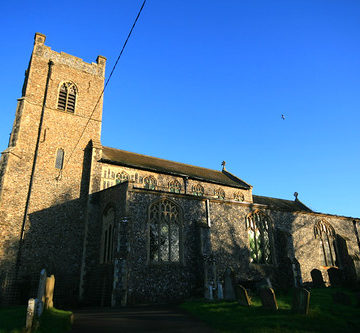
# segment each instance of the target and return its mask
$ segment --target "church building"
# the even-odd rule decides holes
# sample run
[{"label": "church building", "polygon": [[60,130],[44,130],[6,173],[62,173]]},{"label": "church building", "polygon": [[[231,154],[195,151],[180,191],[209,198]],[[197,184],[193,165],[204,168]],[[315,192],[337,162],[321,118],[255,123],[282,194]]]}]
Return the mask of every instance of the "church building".
[{"label": "church building", "polygon": [[339,268],[350,283],[355,283],[360,272],[358,227],[359,219],[314,212],[298,200],[296,192],[294,201],[254,195],[252,186],[227,170],[224,162],[221,170],[213,170],[103,146],[101,142],[102,106],[106,58],[99,55],[94,63],[86,63],[81,59],[63,52],[58,53],[45,44],[46,36],[36,32],[33,50],[26,73],[21,96],[18,101],[8,148],[2,152],[0,167],[0,304],[18,303],[35,296],[40,270],[45,268],[48,274],[55,274],[55,305],[76,304],[123,306],[133,304],[177,302],[192,296],[205,296],[210,287],[216,288],[223,281],[225,272],[231,270],[234,281],[250,284],[265,278],[269,279],[274,287],[292,287],[311,281],[311,270],[319,269],[327,281],[327,270],[332,267]]}]

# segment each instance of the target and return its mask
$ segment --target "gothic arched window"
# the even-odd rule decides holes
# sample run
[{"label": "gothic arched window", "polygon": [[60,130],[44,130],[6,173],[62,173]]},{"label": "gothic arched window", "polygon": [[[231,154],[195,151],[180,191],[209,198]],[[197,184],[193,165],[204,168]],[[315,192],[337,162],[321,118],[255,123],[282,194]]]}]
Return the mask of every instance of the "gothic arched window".
[{"label": "gothic arched window", "polygon": [[124,182],[128,180],[129,180],[129,175],[124,171],[120,172],[122,173],[117,173],[116,176],[116,184]]},{"label": "gothic arched window", "polygon": [[203,196],[204,194],[204,188],[199,184],[192,186],[192,194],[196,196]]},{"label": "gothic arched window", "polygon": [[76,86],[72,83],[70,82],[66,82],[68,83],[63,83],[60,88],[58,100],[58,109],[72,113],[74,113],[75,109],[76,98],[77,92]]},{"label": "gothic arched window", "polygon": [[323,261],[325,266],[335,266],[335,247],[334,249],[335,236],[336,236],[334,228],[326,221],[321,220],[317,222],[314,227],[315,238],[319,238],[323,254]]},{"label": "gothic arched window", "polygon": [[156,180],[153,176],[149,176],[145,178],[144,179],[144,187],[148,189],[154,190],[156,187]]},{"label": "gothic arched window", "polygon": [[244,201],[245,197],[244,199],[244,194],[240,192],[235,192],[234,195],[234,200],[238,201],[242,201],[240,202]]},{"label": "gothic arched window", "polygon": [[179,262],[181,259],[181,248],[182,226],[182,215],[180,207],[173,202],[167,199],[163,199],[152,204],[149,208],[149,262]]},{"label": "gothic arched window", "polygon": [[57,151],[55,165],[56,170],[57,169],[61,169],[59,170],[63,169],[64,155],[64,150],[61,148],[60,147]]},{"label": "gothic arched window", "polygon": [[179,181],[175,180],[169,182],[169,191],[173,193],[180,193],[181,191],[181,185]]},{"label": "gothic arched window", "polygon": [[102,228],[102,241],[101,252],[100,263],[111,263],[113,258],[114,242],[114,238],[115,212],[113,208],[110,208],[104,212],[102,220],[103,223]]},{"label": "gothic arched window", "polygon": [[254,211],[247,216],[246,221],[246,226],[248,233],[250,249],[250,258],[251,262],[265,264],[272,264],[271,241],[271,221],[269,217],[264,213],[260,211]]}]

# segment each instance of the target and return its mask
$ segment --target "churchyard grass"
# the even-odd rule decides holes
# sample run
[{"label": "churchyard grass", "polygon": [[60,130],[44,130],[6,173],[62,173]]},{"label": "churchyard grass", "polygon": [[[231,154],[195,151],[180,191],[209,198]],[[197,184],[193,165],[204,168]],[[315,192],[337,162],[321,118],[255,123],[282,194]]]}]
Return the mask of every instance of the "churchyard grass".
[{"label": "churchyard grass", "polygon": [[[38,328],[33,332],[39,333],[48,332],[57,333],[66,332],[70,330],[71,326],[71,318],[72,312],[60,310],[54,308],[47,310],[45,310],[39,321]],[[0,333],[19,333],[24,332],[25,323],[26,317],[26,306],[16,306],[12,307],[0,308]]]},{"label": "churchyard grass", "polygon": [[[180,304],[182,308],[206,322],[212,327],[220,332],[332,332],[360,332],[360,307],[356,307],[356,301],[354,296],[348,291],[336,288],[311,289],[310,308],[308,315],[295,314],[291,312],[292,293],[284,294],[275,291],[279,308],[278,312],[262,308],[260,298],[253,296],[251,297],[252,305],[249,307],[239,305],[238,302],[222,302],[190,301]],[[347,305],[338,304],[333,301],[332,294],[339,291],[351,295],[352,305]]]}]

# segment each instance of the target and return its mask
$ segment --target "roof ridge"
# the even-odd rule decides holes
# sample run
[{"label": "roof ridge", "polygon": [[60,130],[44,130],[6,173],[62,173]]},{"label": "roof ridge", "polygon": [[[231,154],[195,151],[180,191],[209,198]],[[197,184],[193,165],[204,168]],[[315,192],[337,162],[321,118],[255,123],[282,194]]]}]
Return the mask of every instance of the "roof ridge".
[{"label": "roof ridge", "polygon": [[[120,149],[104,146],[101,147],[106,148],[112,149],[123,152],[146,157],[155,159],[168,162],[174,163],[191,167],[208,170],[213,171],[220,173],[222,173],[222,171],[208,168],[198,166],[180,162],[170,160],[162,158],[152,156],[143,154],[136,153]],[[248,185],[248,184],[243,181],[244,183]],[[235,176],[234,176],[234,177],[238,178]]]}]

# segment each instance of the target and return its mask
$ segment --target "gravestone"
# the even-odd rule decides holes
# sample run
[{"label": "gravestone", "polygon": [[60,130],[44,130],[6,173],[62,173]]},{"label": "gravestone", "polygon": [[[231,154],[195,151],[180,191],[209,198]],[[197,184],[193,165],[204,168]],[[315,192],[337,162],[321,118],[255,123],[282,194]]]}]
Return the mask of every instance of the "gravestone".
[{"label": "gravestone", "polygon": [[28,300],[27,314],[26,319],[26,331],[30,332],[31,330],[34,317],[35,311],[35,299],[32,298]]},{"label": "gravestone", "polygon": [[338,268],[332,267],[327,270],[327,271],[330,283],[332,287],[337,287],[341,286],[342,282],[342,273]]},{"label": "gravestone", "polygon": [[43,311],[45,300],[45,290],[47,274],[45,269],[42,269],[40,273],[40,276],[38,290],[36,304],[36,314],[39,318],[40,317]]},{"label": "gravestone", "polygon": [[236,299],[237,299],[240,305],[249,306],[250,306],[250,299],[245,288],[244,287],[240,285],[236,285],[235,288]]},{"label": "gravestone", "polygon": [[274,310],[278,310],[278,307],[274,291],[272,288],[264,287],[259,290],[261,302],[263,307],[267,309]]},{"label": "gravestone", "polygon": [[296,313],[304,314],[308,314],[309,307],[310,301],[310,292],[307,290],[303,288],[295,288],[293,295],[292,306],[292,311]]},{"label": "gravestone", "polygon": [[343,292],[337,291],[339,292],[335,292],[332,296],[334,302],[340,304],[344,305],[348,305],[348,306],[352,304],[352,303],[351,299],[349,295]]},{"label": "gravestone", "polygon": [[235,300],[235,293],[233,283],[233,274],[232,270],[228,267],[225,272],[224,277],[224,299],[227,300]]},{"label": "gravestone", "polygon": [[217,285],[217,296],[218,300],[222,300],[224,297],[223,292],[223,288],[221,282],[218,282]]},{"label": "gravestone", "polygon": [[326,287],[325,286],[325,285],[321,271],[317,269],[313,269],[311,272],[312,281],[313,285],[313,287],[318,288]]},{"label": "gravestone", "polygon": [[54,275],[52,275],[46,279],[45,296],[45,307],[46,309],[53,308],[53,295],[54,291],[55,279]]}]

